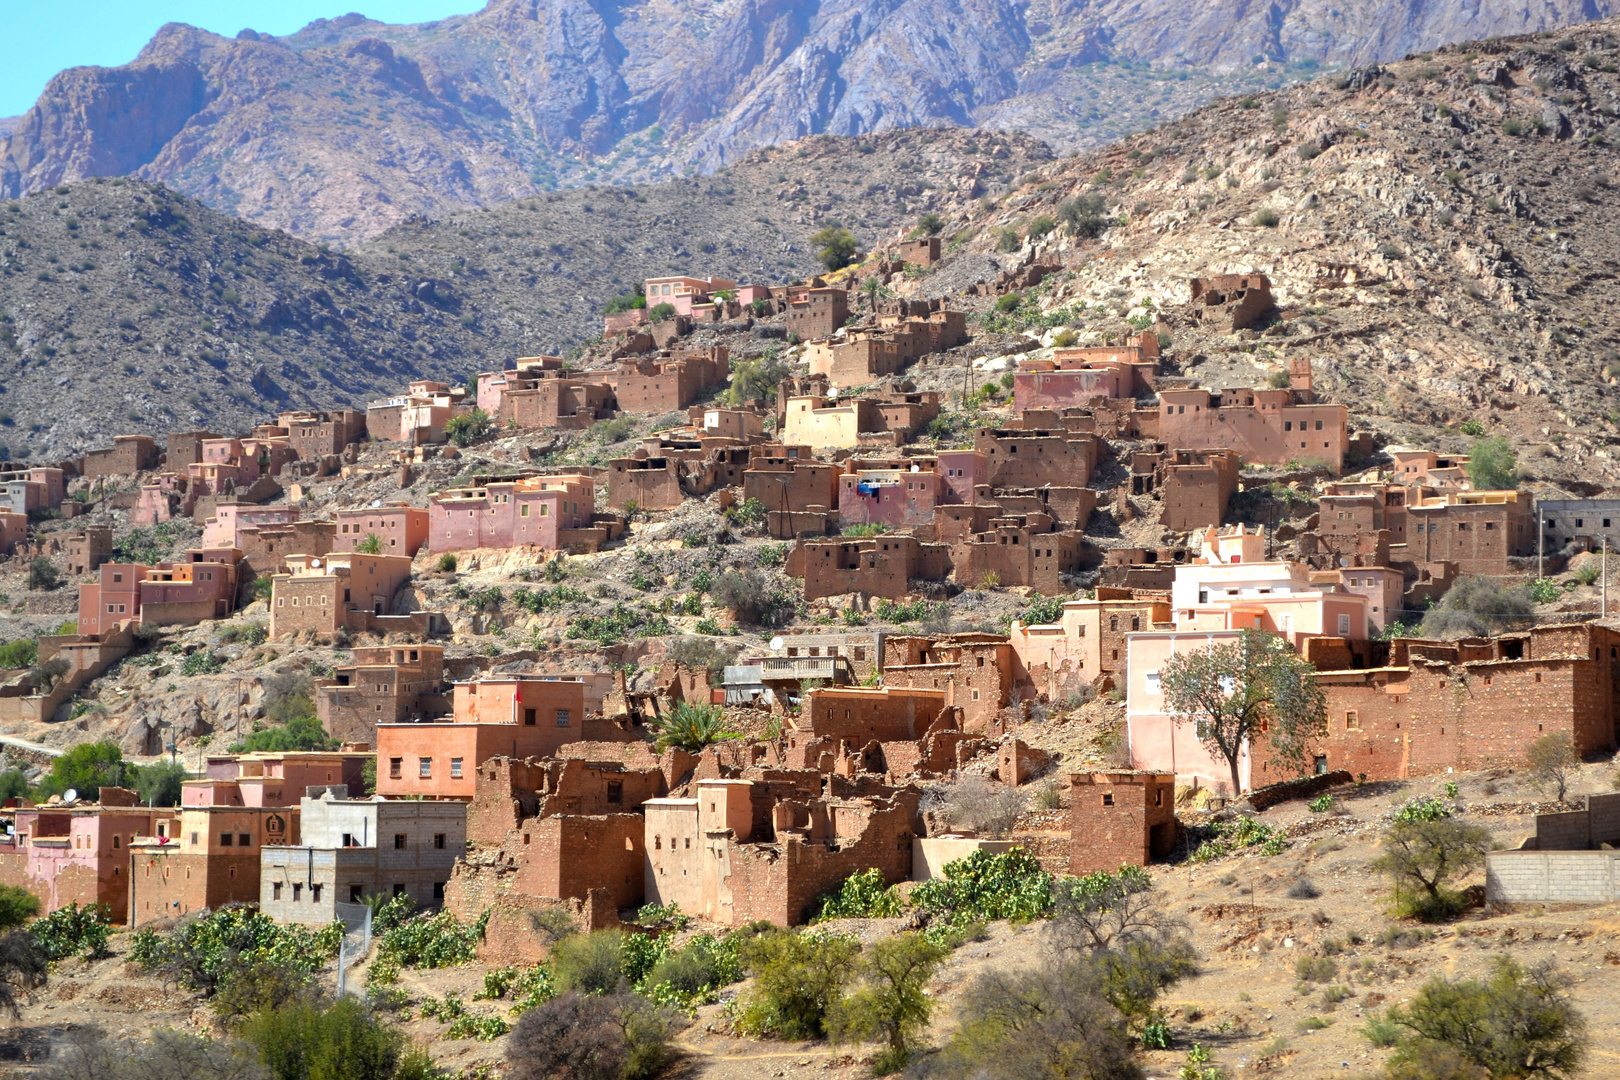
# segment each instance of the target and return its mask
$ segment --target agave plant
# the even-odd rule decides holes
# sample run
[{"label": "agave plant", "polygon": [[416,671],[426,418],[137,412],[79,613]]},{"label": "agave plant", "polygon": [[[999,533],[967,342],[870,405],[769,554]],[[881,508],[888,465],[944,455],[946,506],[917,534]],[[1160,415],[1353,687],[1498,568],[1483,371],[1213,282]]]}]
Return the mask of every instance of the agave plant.
[{"label": "agave plant", "polygon": [[659,733],[655,746],[660,751],[674,746],[693,753],[714,742],[740,737],[735,733],[725,729],[723,712],[717,705],[696,703],[678,702],[670,715],[659,719],[656,723]]}]

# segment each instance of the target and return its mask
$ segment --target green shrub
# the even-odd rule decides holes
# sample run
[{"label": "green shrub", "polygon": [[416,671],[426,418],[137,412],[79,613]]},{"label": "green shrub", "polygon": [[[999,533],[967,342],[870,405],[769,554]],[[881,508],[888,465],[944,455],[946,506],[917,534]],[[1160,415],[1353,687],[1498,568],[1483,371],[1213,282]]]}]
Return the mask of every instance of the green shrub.
[{"label": "green shrub", "polygon": [[901,904],[898,888],[886,885],[881,869],[874,867],[852,874],[846,878],[838,892],[825,895],[817,902],[818,910],[813,921],[820,921],[843,918],[892,918],[901,915]]},{"label": "green shrub", "polygon": [[40,915],[41,903],[37,895],[20,886],[0,885],[0,930],[11,930]]},{"label": "green shrub", "polygon": [[21,670],[36,666],[38,654],[38,643],[36,638],[22,638],[0,644],[0,670]]},{"label": "green shrub", "polygon": [[458,447],[467,447],[486,437],[494,428],[493,418],[484,410],[475,407],[470,412],[451,417],[445,424],[446,437]]},{"label": "green shrub", "polygon": [[219,673],[223,668],[223,662],[217,654],[209,650],[199,650],[188,655],[182,663],[180,669],[180,674],[186,676],[195,676]]},{"label": "green shrub", "polygon": [[911,892],[911,901],[915,907],[929,914],[981,920],[1009,919],[1026,920],[1040,917],[1049,911],[1053,902],[1052,879],[1035,858],[1019,847],[995,856],[981,849],[944,866],[944,877],[923,882]]},{"label": "green shrub", "polygon": [[660,323],[674,318],[677,313],[675,308],[672,304],[665,302],[653,306],[648,313],[649,320],[654,323]]},{"label": "green shrub", "polygon": [[677,703],[668,717],[661,717],[653,722],[658,734],[655,746],[660,752],[671,747],[676,747],[695,753],[714,742],[738,738],[737,734],[726,729],[723,710],[718,706],[710,704],[696,704],[683,701]]},{"label": "green shrub", "polygon": [[1444,801],[1435,797],[1425,797],[1411,800],[1398,809],[1392,818],[1397,822],[1431,822],[1443,820],[1452,816],[1452,810]]},{"label": "green shrub", "polygon": [[794,1040],[817,1038],[826,1034],[827,1014],[842,997],[842,991],[862,946],[851,937],[772,929],[742,944],[740,955],[744,969],[755,977],[754,987],[740,999],[736,1027],[747,1035]]},{"label": "green shrub", "polygon": [[1032,220],[1028,226],[1028,235],[1032,240],[1042,238],[1050,233],[1056,228],[1058,223],[1053,217],[1046,215],[1041,215]]},{"label": "green shrub", "polygon": [[1326,956],[1320,957],[1302,956],[1297,959],[1295,966],[1295,976],[1304,982],[1329,983],[1335,978],[1338,972],[1337,962]]},{"label": "green shrub", "polygon": [[1280,218],[1276,211],[1268,208],[1262,208],[1253,214],[1251,221],[1254,226],[1264,228],[1274,228],[1279,224]]},{"label": "green shrub", "polygon": [[1332,809],[1336,798],[1330,794],[1324,794],[1308,803],[1308,809],[1313,813],[1323,813]]},{"label": "green shrub", "polygon": [[1245,817],[1233,822],[1215,822],[1211,827],[1212,837],[1199,846],[1190,857],[1195,861],[1203,862],[1241,850],[1258,847],[1260,854],[1269,856],[1278,854],[1287,847],[1286,835],[1282,831],[1263,824],[1252,818]]},{"label": "green shrub", "polygon": [[435,571],[442,573],[448,573],[455,572],[458,566],[457,556],[452,553],[443,553],[438,559],[435,565]]},{"label": "green shrub", "polygon": [[1522,121],[1512,118],[1506,118],[1502,123],[1502,133],[1511,137],[1518,137],[1524,132],[1524,125]]},{"label": "green shrub", "polygon": [[110,912],[105,904],[92,904],[81,907],[77,902],[73,902],[35,921],[28,927],[28,931],[54,962],[77,954],[92,959],[105,955],[110,933]]},{"label": "green shrub", "polygon": [[999,231],[996,247],[1000,253],[1010,253],[1018,251],[1022,246],[1022,241],[1018,233],[1015,229],[1008,227]]},{"label": "green shrub", "polygon": [[378,960],[400,967],[439,968],[455,966],[471,962],[475,957],[477,944],[482,938],[490,914],[486,910],[473,924],[462,924],[448,910],[416,916],[391,927],[381,934],[378,947]]},{"label": "green shrub", "polygon": [[880,1038],[885,1045],[871,1067],[875,1076],[896,1072],[908,1064],[915,1039],[926,1029],[932,1014],[932,999],[924,992],[930,979],[950,950],[919,933],[905,933],[882,939],[861,954],[858,970],[859,985],[855,991],[832,1006],[828,1018],[829,1034],[836,1043]]},{"label": "green shrub", "polygon": [[834,223],[822,228],[809,239],[817,257],[828,271],[837,271],[853,262],[858,251],[858,242],[850,231]]},{"label": "green shrub", "polygon": [[27,577],[27,588],[34,591],[42,591],[55,589],[62,583],[61,575],[47,556],[37,555],[30,561]]},{"label": "green shrub", "polygon": [[1112,224],[1105,216],[1106,200],[1100,195],[1081,195],[1060,205],[1059,216],[1074,238],[1094,238]]},{"label": "green shrub", "polygon": [[562,995],[522,1015],[507,1042],[508,1080],[648,1080],[664,1071],[672,1056],[670,1044],[674,1029],[672,1013],[634,994],[621,993],[605,996],[588,996],[569,993]]},{"label": "green shrub", "polygon": [[570,936],[555,944],[550,959],[553,980],[559,992],[573,992],[589,995],[606,995],[615,993],[629,985],[624,968],[625,941],[628,935],[616,929],[606,929],[584,934]]},{"label": "green shrub", "polygon": [[1482,864],[1492,839],[1488,830],[1448,818],[1434,819],[1421,818],[1397,821],[1385,835],[1381,853],[1371,866],[1391,880],[1397,913],[1437,922],[1457,914],[1463,907],[1462,897],[1448,887],[1452,878]]},{"label": "green shrub", "polygon": [[212,996],[233,974],[261,966],[288,969],[306,979],[336,955],[343,931],[341,922],[313,931],[301,925],[282,925],[259,913],[243,907],[227,907],[210,913],[186,918],[168,934],[145,928],[135,933],[128,958],[144,970],[173,980],[184,988]]},{"label": "green shrub", "polygon": [[243,1027],[242,1036],[256,1047],[273,1080],[392,1080],[402,1053],[404,1035],[350,996],[327,1004],[308,997],[253,1015]]}]

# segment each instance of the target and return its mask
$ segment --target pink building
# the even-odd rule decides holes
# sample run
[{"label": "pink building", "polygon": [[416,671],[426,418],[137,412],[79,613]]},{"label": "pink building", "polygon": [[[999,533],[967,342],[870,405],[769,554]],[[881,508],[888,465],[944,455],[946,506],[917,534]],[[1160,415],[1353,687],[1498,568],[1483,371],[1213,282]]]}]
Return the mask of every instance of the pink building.
[{"label": "pink building", "polygon": [[27,515],[28,511],[56,509],[60,507],[64,494],[63,470],[53,467],[37,467],[10,469],[0,464],[0,510]]},{"label": "pink building", "polygon": [[524,545],[550,550],[560,549],[560,532],[590,527],[595,507],[594,478],[581,474],[562,474],[491,483],[483,487],[453,489],[430,496],[428,542],[432,552],[445,552],[481,548],[502,548]]},{"label": "pink building", "polygon": [[[1348,592],[1338,582],[1312,581],[1308,570],[1296,563],[1266,560],[1264,530],[1251,532],[1241,525],[1225,532],[1206,531],[1202,557],[1178,568],[1170,599],[1175,630],[1128,635],[1126,682],[1127,720],[1133,767],[1176,774],[1194,785],[1230,792],[1230,772],[1223,760],[1215,760],[1197,739],[1194,723],[1176,720],[1165,710],[1159,676],[1171,656],[1236,640],[1244,630],[1257,629],[1281,636],[1302,653],[1308,637],[1333,637],[1365,642],[1373,630],[1370,596],[1362,592]],[[1240,777],[1246,790],[1249,785],[1248,761],[1241,762]]]},{"label": "pink building", "polygon": [[256,530],[262,527],[287,525],[300,519],[300,507],[290,505],[274,506],[261,506],[252,504],[221,502],[215,506],[214,516],[205,521],[202,539],[203,547],[230,547],[245,549],[241,535],[244,530]]},{"label": "pink building", "polygon": [[13,851],[21,857],[22,885],[40,897],[46,914],[71,904],[107,904],[113,924],[126,923],[131,840],[153,834],[155,818],[168,818],[173,812],[136,806],[135,793],[115,788],[102,788],[103,803],[65,807],[29,807],[17,810]]},{"label": "pink building", "polygon": [[394,501],[386,506],[341,510],[336,513],[336,530],[333,551],[352,551],[369,537],[376,536],[381,546],[380,554],[413,556],[429,539],[429,510]]},{"label": "pink building", "polygon": [[931,523],[942,480],[937,472],[913,466],[917,471],[898,468],[861,470],[842,474],[839,478],[839,514],[841,525],[880,524],[896,530]]},{"label": "pink building", "polygon": [[1015,412],[1029,409],[1059,409],[1084,405],[1097,398],[1130,399],[1152,390],[1160,354],[1157,335],[1149,330],[1126,345],[1056,349],[1049,359],[1023,361],[1014,375],[1013,396]]},{"label": "pink building", "polygon": [[678,315],[691,315],[693,305],[709,302],[715,293],[722,292],[734,293],[739,289],[739,283],[730,279],[675,276],[647,279],[645,283],[646,304],[649,310],[665,303],[670,304]]},{"label": "pink building", "polygon": [[983,452],[975,450],[942,450],[937,454],[935,467],[940,480],[937,502],[941,504],[971,504],[976,501],[975,492],[976,485],[988,482],[988,458]]},{"label": "pink building", "polygon": [[356,796],[362,788],[364,764],[375,756],[367,752],[285,752],[209,756],[206,760],[203,779],[183,781],[181,806],[188,807],[234,806],[257,807],[297,807],[309,787],[344,785]]},{"label": "pink building", "polygon": [[80,584],[78,632],[82,635],[99,635],[125,623],[148,626],[183,625],[225,617],[234,610],[237,596],[237,565],[242,552],[233,548],[188,549],[183,560],[152,565],[106,563],[99,567],[97,582]]}]

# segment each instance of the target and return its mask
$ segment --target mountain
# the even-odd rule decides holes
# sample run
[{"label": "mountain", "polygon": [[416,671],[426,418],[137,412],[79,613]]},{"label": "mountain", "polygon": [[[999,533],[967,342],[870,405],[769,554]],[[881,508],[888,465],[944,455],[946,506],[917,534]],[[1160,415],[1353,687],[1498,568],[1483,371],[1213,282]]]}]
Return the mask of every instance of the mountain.
[{"label": "mountain", "polygon": [[1051,159],[1050,149],[1033,139],[953,130],[905,130],[856,141],[821,137],[755,154],[714,176],[642,186],[555,192],[433,221],[414,219],[341,256],[281,232],[240,220],[155,184],[122,178],[81,180],[0,205],[0,442],[10,457],[52,458],[82,451],[124,432],[164,433],[193,426],[240,432],[280,408],[352,405],[399,390],[413,377],[460,380],[523,355],[563,351],[600,333],[602,304],[648,276],[696,270],[777,283],[817,269],[808,238],[834,215],[869,245],[928,210],[961,217],[974,199],[1007,191],[1030,169]]},{"label": "mountain", "polygon": [[0,195],[14,196],[91,176],[132,175],[164,184],[219,209],[314,240],[353,243],[416,215],[437,217],[562,186],[647,180],[715,170],[758,148],[820,133],[855,136],[902,127],[967,126],[1032,134],[1063,152],[1095,146],[1178,115],[1216,96],[1278,87],[1322,65],[1353,66],[1402,56],[1464,37],[1536,32],[1610,15],[1613,0],[1553,0],[1534,6],[1483,6],[1476,0],[1285,0],[1188,6],[1163,0],[697,0],[493,0],[479,13],[421,25],[392,26],[348,14],[279,38],[246,31],[232,40],[174,23],[162,29],[133,63],[117,68],[74,68],[57,75],[0,150]]},{"label": "mountain", "polygon": [[[1055,259],[1064,269],[1027,293],[1014,313],[988,316],[982,328],[1070,327],[1085,344],[1159,322],[1172,339],[1168,371],[1213,388],[1261,386],[1297,356],[1312,360],[1318,395],[1350,406],[1353,423],[1389,441],[1465,453],[1478,434],[1505,434],[1517,445],[1523,477],[1587,495],[1620,488],[1620,214],[1615,154],[1620,136],[1620,26],[1611,20],[1541,38],[1502,39],[1444,48],[1387,66],[1205,107],[1176,122],[1110,147],[1038,167],[1012,192],[948,226],[975,234],[955,258],[966,263],[1022,241],[1021,259]],[[1188,284],[1193,277],[1254,272],[1270,276],[1281,317],[1266,329],[1238,331],[1198,319]],[[1082,197],[1106,228],[1092,240],[1060,226],[1031,241]],[[948,263],[920,287],[927,294],[959,291],[964,280]]]}]

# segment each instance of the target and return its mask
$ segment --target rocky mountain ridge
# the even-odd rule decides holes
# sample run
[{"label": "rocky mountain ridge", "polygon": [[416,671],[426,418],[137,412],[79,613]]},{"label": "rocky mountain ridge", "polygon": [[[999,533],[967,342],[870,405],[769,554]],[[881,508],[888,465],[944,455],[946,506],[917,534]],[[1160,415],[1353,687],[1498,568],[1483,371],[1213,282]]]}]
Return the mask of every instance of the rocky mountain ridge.
[{"label": "rocky mountain ridge", "polygon": [[554,187],[663,178],[738,162],[752,149],[822,133],[851,136],[903,127],[949,125],[1025,131],[1064,151],[1101,144],[1184,112],[1216,96],[1280,86],[1318,67],[1387,60],[1463,37],[1538,31],[1611,14],[1610,0],[1557,0],[1534,8],[1483,9],[1465,0],[1288,0],[1264,8],[1209,4],[1192,12],[1167,0],[1016,4],[1006,0],[825,0],[803,5],[741,0],[625,4],[609,11],[580,0],[492,0],[480,13],[399,27],[348,14],[279,38],[246,31],[233,40],[174,23],[162,29],[133,63],[116,68],[73,68],[57,75],[0,149],[0,195],[14,196],[95,175],[131,175],[166,184],[215,208],[314,239],[347,242],[376,235],[414,215],[442,216],[462,207],[494,205]]}]

